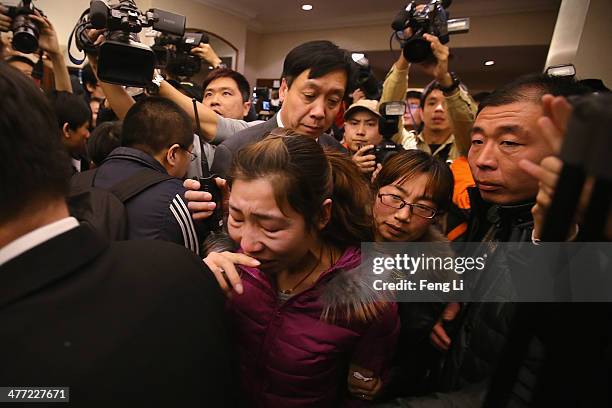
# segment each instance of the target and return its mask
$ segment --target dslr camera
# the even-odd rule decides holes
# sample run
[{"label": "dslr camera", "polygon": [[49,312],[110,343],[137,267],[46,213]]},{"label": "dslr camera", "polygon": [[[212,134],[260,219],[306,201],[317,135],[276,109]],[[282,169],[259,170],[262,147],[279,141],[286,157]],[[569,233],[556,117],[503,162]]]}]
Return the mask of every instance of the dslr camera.
[{"label": "dslr camera", "polygon": [[184,77],[188,78],[197,74],[201,69],[202,63],[199,57],[191,54],[191,50],[196,47],[201,43],[209,44],[209,39],[207,35],[203,33],[193,32],[186,32],[182,37],[171,34],[163,34],[155,38],[155,44],[152,48],[156,56],[158,68],[165,68],[168,73],[175,77]]},{"label": "dslr camera", "polygon": [[12,20],[12,24],[11,31],[13,32],[12,45],[13,49],[26,54],[33,53],[39,48],[38,45],[40,31],[37,25],[30,20],[29,15],[33,15],[36,9],[41,15],[44,15],[42,11],[34,6],[32,0],[23,0],[16,6],[8,6],[8,10],[7,14]]},{"label": "dslr camera", "polygon": [[385,102],[379,107],[379,111],[382,116],[379,120],[379,132],[383,137],[383,141],[374,148],[374,154],[376,158],[376,163],[382,163],[388,158],[405,149],[402,146],[391,141],[392,136],[397,133],[400,119],[403,115],[405,110],[405,102],[401,101]]},{"label": "dslr camera", "polygon": [[[137,87],[145,87],[150,84],[156,63],[155,54],[151,48],[139,42],[138,33],[142,31],[143,27],[152,27],[154,30],[178,36],[184,36],[186,17],[158,9],[151,9],[146,12],[141,12],[137,7],[134,0],[120,0],[116,5],[110,5],[104,0],[92,0],[89,8],[84,12],[71,35],[75,37],[76,44],[78,49],[98,56],[98,76],[103,81],[116,84]],[[104,30],[105,42],[100,46],[95,46],[86,34],[87,29],[97,29]],[[74,59],[70,54],[71,61],[77,65],[83,62]]]},{"label": "dslr camera", "polygon": [[[419,7],[416,1],[412,1],[402,10],[397,14],[391,25],[402,48],[404,57],[409,61],[414,63],[418,63],[426,61],[436,61],[429,42],[423,38],[424,33],[437,36],[442,44],[448,43],[449,39],[449,34],[456,33],[467,33],[469,30],[469,19],[465,18],[450,20],[448,19],[449,15],[447,9],[453,0],[431,0],[423,6]],[[408,28],[411,28],[413,34],[408,38],[403,37],[403,31]]]}]

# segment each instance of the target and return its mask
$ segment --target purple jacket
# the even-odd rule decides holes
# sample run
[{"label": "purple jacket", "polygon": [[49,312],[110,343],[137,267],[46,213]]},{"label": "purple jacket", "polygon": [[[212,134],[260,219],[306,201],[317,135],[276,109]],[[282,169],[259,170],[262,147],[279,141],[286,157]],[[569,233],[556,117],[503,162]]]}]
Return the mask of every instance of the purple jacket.
[{"label": "purple jacket", "polygon": [[[334,266],[322,274],[312,287],[292,297],[283,304],[278,302],[275,282],[270,281],[266,275],[257,269],[244,268],[242,274],[244,289],[243,295],[234,295],[229,302],[228,308],[233,321],[239,355],[241,386],[249,407],[291,408],[296,407],[337,407],[341,405],[360,406],[364,401],[349,398],[347,388],[348,367],[351,362],[371,370],[384,380],[389,369],[399,330],[399,323],[396,303],[382,303],[377,317],[365,322],[354,317],[346,319],[342,313],[353,310],[356,303],[351,291],[359,279],[359,274],[351,270],[360,264],[360,250],[350,247]],[[322,313],[329,308],[330,303],[342,304],[343,308],[333,323],[323,320]],[[351,299],[352,304],[347,305],[344,299]]]}]

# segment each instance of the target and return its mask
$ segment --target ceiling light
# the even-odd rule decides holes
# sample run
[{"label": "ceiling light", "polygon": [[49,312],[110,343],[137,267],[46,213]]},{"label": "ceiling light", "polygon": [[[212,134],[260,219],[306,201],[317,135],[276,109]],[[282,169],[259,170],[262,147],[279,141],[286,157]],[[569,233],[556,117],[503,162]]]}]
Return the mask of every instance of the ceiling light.
[{"label": "ceiling light", "polygon": [[491,66],[495,64],[495,61],[493,60],[487,60],[489,61],[485,61],[484,64],[486,66]]},{"label": "ceiling light", "polygon": [[305,11],[309,11],[313,9],[313,6],[309,4],[303,4],[301,7],[301,9]]}]

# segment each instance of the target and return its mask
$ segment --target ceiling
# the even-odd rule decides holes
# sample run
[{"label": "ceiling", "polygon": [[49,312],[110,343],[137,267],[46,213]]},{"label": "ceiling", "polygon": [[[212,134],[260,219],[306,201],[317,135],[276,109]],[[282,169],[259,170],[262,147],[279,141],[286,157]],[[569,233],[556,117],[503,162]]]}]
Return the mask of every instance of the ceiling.
[{"label": "ceiling", "polygon": [[[250,30],[261,33],[271,33],[306,30],[317,30],[368,25],[390,24],[394,16],[409,2],[405,0],[196,0],[192,0],[216,8],[245,19]],[[524,73],[542,72],[548,53],[548,45],[528,45],[522,46],[470,47],[451,48],[450,69],[455,71],[468,87],[473,91],[491,90]],[[558,11],[562,0],[454,0],[449,8],[451,17],[466,17],[489,16],[526,12]],[[396,60],[398,51],[378,51],[358,50],[366,53],[375,75],[380,80],[384,79],[386,73]],[[417,65],[411,72],[410,87],[420,88],[426,85],[431,79],[422,73]],[[302,11],[300,6],[305,3],[313,5],[313,11]],[[482,64],[487,60],[493,60],[497,63],[489,68]],[[520,27],[523,31],[528,28]]]},{"label": "ceiling", "polygon": [[[264,33],[314,29],[323,29],[372,24],[390,23],[399,10],[406,5],[408,1],[388,0],[307,0],[294,1],[282,0],[191,0],[216,8],[245,19],[250,29],[257,32]],[[558,10],[561,0],[454,0],[449,10],[451,17],[464,17],[550,10]],[[300,6],[305,3],[313,5],[313,11],[302,11]]]}]

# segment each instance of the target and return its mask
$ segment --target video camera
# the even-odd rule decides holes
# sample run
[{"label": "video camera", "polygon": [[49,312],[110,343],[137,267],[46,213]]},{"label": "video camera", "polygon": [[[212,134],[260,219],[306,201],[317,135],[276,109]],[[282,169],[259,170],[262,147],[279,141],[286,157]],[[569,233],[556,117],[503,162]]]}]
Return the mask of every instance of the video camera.
[{"label": "video camera", "polygon": [[6,14],[12,19],[11,31],[13,32],[12,47],[17,51],[27,54],[35,52],[39,47],[38,43],[40,31],[37,25],[30,20],[29,16],[35,14],[34,12],[37,11],[42,15],[44,15],[42,11],[34,6],[32,0],[23,0],[16,6],[7,6],[8,10]]},{"label": "video camera", "polygon": [[402,101],[394,101],[380,104],[379,111],[382,116],[379,120],[379,132],[383,137],[383,141],[374,148],[374,154],[376,157],[376,163],[382,163],[388,158],[403,150],[404,147],[391,141],[391,137],[398,132],[399,122],[403,115],[405,110],[405,103]]},{"label": "video camera", "polygon": [[[453,0],[432,0],[422,7],[417,6],[416,1],[412,1],[402,10],[397,14],[391,25],[395,32],[395,36],[402,46],[404,58],[409,61],[415,63],[435,60],[430,43],[423,38],[423,34],[430,34],[438,37],[442,44],[448,43],[449,39],[449,34],[460,33],[467,33],[469,30],[469,18],[465,18],[449,20],[449,15],[446,9],[450,6]],[[403,38],[403,31],[408,28],[411,28],[413,35],[408,38]]]},{"label": "video camera", "polygon": [[197,56],[191,54],[191,50],[196,47],[201,43],[205,44],[209,43],[209,38],[205,33],[188,32],[181,36],[169,34],[163,34],[155,38],[155,43],[152,48],[156,56],[157,64],[157,68],[164,68],[172,75],[176,77],[191,77],[197,74],[201,69],[201,59]]},{"label": "video camera", "polygon": [[[137,7],[134,0],[120,0],[118,4],[110,6],[105,0],[92,0],[89,9],[85,10],[74,29],[69,40],[69,47],[74,34],[78,49],[98,56],[98,76],[102,81],[117,84],[138,87],[145,87],[150,84],[156,63],[155,54],[151,48],[139,42],[138,33],[145,27],[152,27],[154,30],[183,37],[186,17],[158,9],[151,9],[146,12],[141,12]],[[87,29],[98,29],[105,30],[106,41],[100,46],[95,46],[86,33]],[[75,60],[70,53],[70,58],[74,64],[80,64],[84,61]]]},{"label": "video camera", "polygon": [[382,94],[382,85],[373,74],[371,67],[368,60],[363,53],[352,53],[352,58],[355,63],[356,69],[356,81],[354,87],[362,90],[366,98],[372,100],[379,100]]}]

